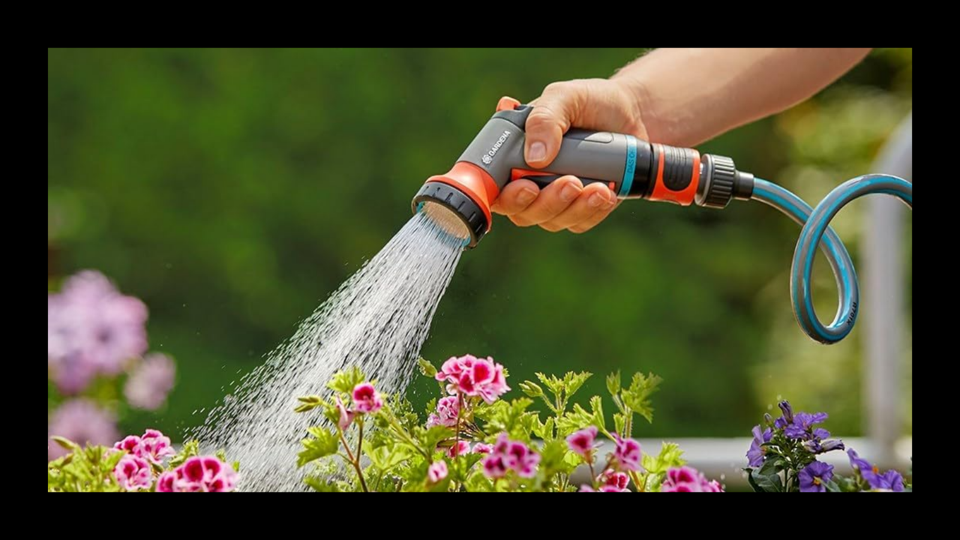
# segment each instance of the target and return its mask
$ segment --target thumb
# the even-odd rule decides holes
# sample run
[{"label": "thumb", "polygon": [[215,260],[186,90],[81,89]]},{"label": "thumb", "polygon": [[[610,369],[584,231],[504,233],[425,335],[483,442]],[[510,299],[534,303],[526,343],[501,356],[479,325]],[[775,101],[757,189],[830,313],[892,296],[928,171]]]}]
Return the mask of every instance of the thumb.
[{"label": "thumb", "polygon": [[527,164],[535,168],[543,168],[550,164],[556,157],[559,151],[563,135],[570,127],[576,116],[579,91],[576,86],[568,83],[555,83],[546,87],[542,96],[533,102],[534,107],[527,119],[525,128],[526,136],[524,154]]}]

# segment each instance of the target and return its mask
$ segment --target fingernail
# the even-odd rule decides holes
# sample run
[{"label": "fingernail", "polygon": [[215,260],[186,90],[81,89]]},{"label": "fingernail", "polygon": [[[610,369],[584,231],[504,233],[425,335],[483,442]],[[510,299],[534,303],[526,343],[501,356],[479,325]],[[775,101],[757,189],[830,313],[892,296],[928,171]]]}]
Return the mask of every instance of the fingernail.
[{"label": "fingernail", "polygon": [[606,198],[598,193],[595,193],[589,197],[588,202],[588,206],[592,208],[598,208],[605,204],[604,203],[608,202]]},{"label": "fingernail", "polygon": [[582,190],[575,185],[569,183],[562,188],[560,195],[561,200],[565,202],[570,202],[574,200],[580,193]]},{"label": "fingernail", "polygon": [[617,198],[613,198],[612,200],[607,200],[605,205],[604,208],[606,209],[610,209],[616,206],[617,202]]},{"label": "fingernail", "polygon": [[545,146],[542,142],[533,142],[529,149],[528,156],[529,161],[540,161],[544,159],[546,155],[546,151]]},{"label": "fingernail", "polygon": [[523,188],[517,196],[517,202],[522,205],[527,205],[533,201],[536,197],[537,193],[531,189],[527,188]]}]

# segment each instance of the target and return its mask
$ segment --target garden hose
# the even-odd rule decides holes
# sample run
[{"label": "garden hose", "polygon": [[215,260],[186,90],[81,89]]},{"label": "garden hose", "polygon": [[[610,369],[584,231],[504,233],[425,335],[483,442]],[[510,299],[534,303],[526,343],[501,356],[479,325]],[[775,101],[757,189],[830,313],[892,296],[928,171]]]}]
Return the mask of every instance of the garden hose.
[{"label": "garden hose", "polygon": [[[814,209],[784,188],[737,169],[732,158],[710,154],[701,154],[696,150],[646,142],[630,135],[572,129],[565,134],[557,156],[546,170],[532,169],[523,157],[525,121],[534,107],[505,96],[499,102],[495,113],[447,173],[430,177],[413,198],[413,212],[424,212],[449,233],[463,239],[465,249],[474,248],[492,226],[491,206],[509,181],[530,179],[542,187],[565,175],[576,175],[584,185],[602,182],[621,199],[642,199],[723,209],[732,199],[760,201],[776,208],[802,226],[791,269],[791,299],[798,322],[808,337],[825,344],[837,343],[850,333],[856,321],[859,302],[859,287],[850,255],[829,223],[844,205],[861,196],[876,193],[896,196],[912,209],[912,184],[900,178],[887,175],[866,175],[847,181],[835,189]],[[840,300],[836,317],[829,326],[823,325],[817,317],[812,304],[811,275],[817,245],[824,252],[836,277]]]}]

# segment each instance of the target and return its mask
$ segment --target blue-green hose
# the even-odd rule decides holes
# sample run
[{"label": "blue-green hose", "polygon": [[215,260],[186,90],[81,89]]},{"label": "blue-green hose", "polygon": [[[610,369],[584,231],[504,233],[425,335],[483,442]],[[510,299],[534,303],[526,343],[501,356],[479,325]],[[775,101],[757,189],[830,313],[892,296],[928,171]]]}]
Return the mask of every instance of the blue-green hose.
[{"label": "blue-green hose", "polygon": [[[866,175],[846,181],[836,188],[813,209],[801,199],[786,189],[765,180],[755,179],[752,198],[776,208],[803,227],[793,257],[790,282],[791,300],[797,320],[803,330],[810,338],[825,344],[836,343],[848,335],[856,322],[859,303],[859,287],[855,270],[849,255],[842,242],[829,225],[834,216],[848,203],[864,195],[879,193],[895,196],[912,209],[912,183],[898,177],[886,175]],[[812,269],[817,245],[823,251],[833,271],[838,285],[839,303],[835,318],[829,326],[824,326],[817,317],[812,302]]]}]

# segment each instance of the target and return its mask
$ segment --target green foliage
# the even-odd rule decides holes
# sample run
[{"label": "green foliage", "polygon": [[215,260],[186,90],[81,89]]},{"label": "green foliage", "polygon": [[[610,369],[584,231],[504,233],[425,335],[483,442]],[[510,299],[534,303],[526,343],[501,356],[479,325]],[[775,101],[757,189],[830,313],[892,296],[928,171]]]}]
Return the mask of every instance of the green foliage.
[{"label": "green foliage", "polygon": [[101,446],[91,446],[84,448],[66,439],[56,437],[55,441],[66,449],[71,450],[69,454],[48,463],[48,492],[116,492],[121,490],[113,476],[112,471],[124,454],[120,452],[110,452],[111,449]]},{"label": "green foliage", "polygon": [[365,381],[365,377],[361,370],[356,366],[352,366],[345,370],[339,371],[327,385],[331,389],[335,391],[347,394],[351,393],[355,386]]},{"label": "green foliage", "polygon": [[336,453],[339,445],[337,436],[326,429],[318,427],[312,427],[307,430],[312,437],[304,439],[301,442],[303,449],[298,455],[297,466],[301,467],[313,461]]},{"label": "green foliage", "polygon": [[659,384],[663,381],[660,377],[652,374],[645,376],[641,373],[635,373],[631,381],[630,387],[622,391],[620,395],[625,406],[634,412],[643,416],[651,424],[653,420],[653,409],[649,399],[651,394],[657,391]]},{"label": "green foliage", "polygon": [[437,371],[436,367],[430,362],[422,357],[418,358],[419,371],[424,377],[432,378],[436,375]]},{"label": "green foliage", "polygon": [[658,491],[669,468],[682,466],[686,463],[681,457],[683,452],[676,443],[671,443],[663,441],[659,454],[655,457],[649,454],[644,454],[642,458],[642,465],[645,471],[645,491],[652,492]]},{"label": "green foliage", "polygon": [[[511,399],[502,398],[488,404],[478,397],[458,394],[459,413],[453,426],[424,426],[409,402],[396,396],[382,396],[385,406],[370,414],[357,414],[352,424],[343,429],[338,424],[339,416],[328,418],[331,427],[313,427],[298,458],[298,467],[312,462],[315,468],[304,480],[315,491],[520,491],[576,491],[577,487],[570,484],[570,475],[581,465],[600,466],[592,452],[589,461],[571,449],[564,437],[592,425],[608,436],[601,396],[592,396],[588,399],[589,409],[570,400],[590,377],[589,373],[568,372],[562,377],[536,374],[546,390],[527,380],[518,386],[528,396]],[[537,467],[526,475],[514,465],[503,476],[487,477],[481,462],[497,457],[468,451],[455,456],[452,451],[461,442],[474,449],[478,443],[496,443],[506,436],[510,445],[523,444],[527,452],[539,453]],[[650,473],[630,473],[639,489],[657,490],[668,467],[683,463],[676,444],[665,443],[658,458],[644,457]],[[629,399],[650,410],[649,397],[659,382],[658,376],[635,376],[629,388],[612,387],[621,394],[630,393]],[[337,373],[328,387],[336,391],[361,382],[362,376]],[[301,405],[329,407],[334,398],[314,397],[300,399]],[[431,482],[431,465],[442,461],[447,467],[447,476]],[[536,403],[532,398],[538,398],[548,406],[549,414],[542,418],[540,412],[529,410]],[[421,358],[422,372],[429,377],[431,363]],[[433,414],[438,400],[432,398],[426,413]],[[615,415],[621,421],[633,412],[627,409]],[[345,396],[344,407],[353,411],[351,397]],[[616,465],[609,461],[597,474]]]}]

